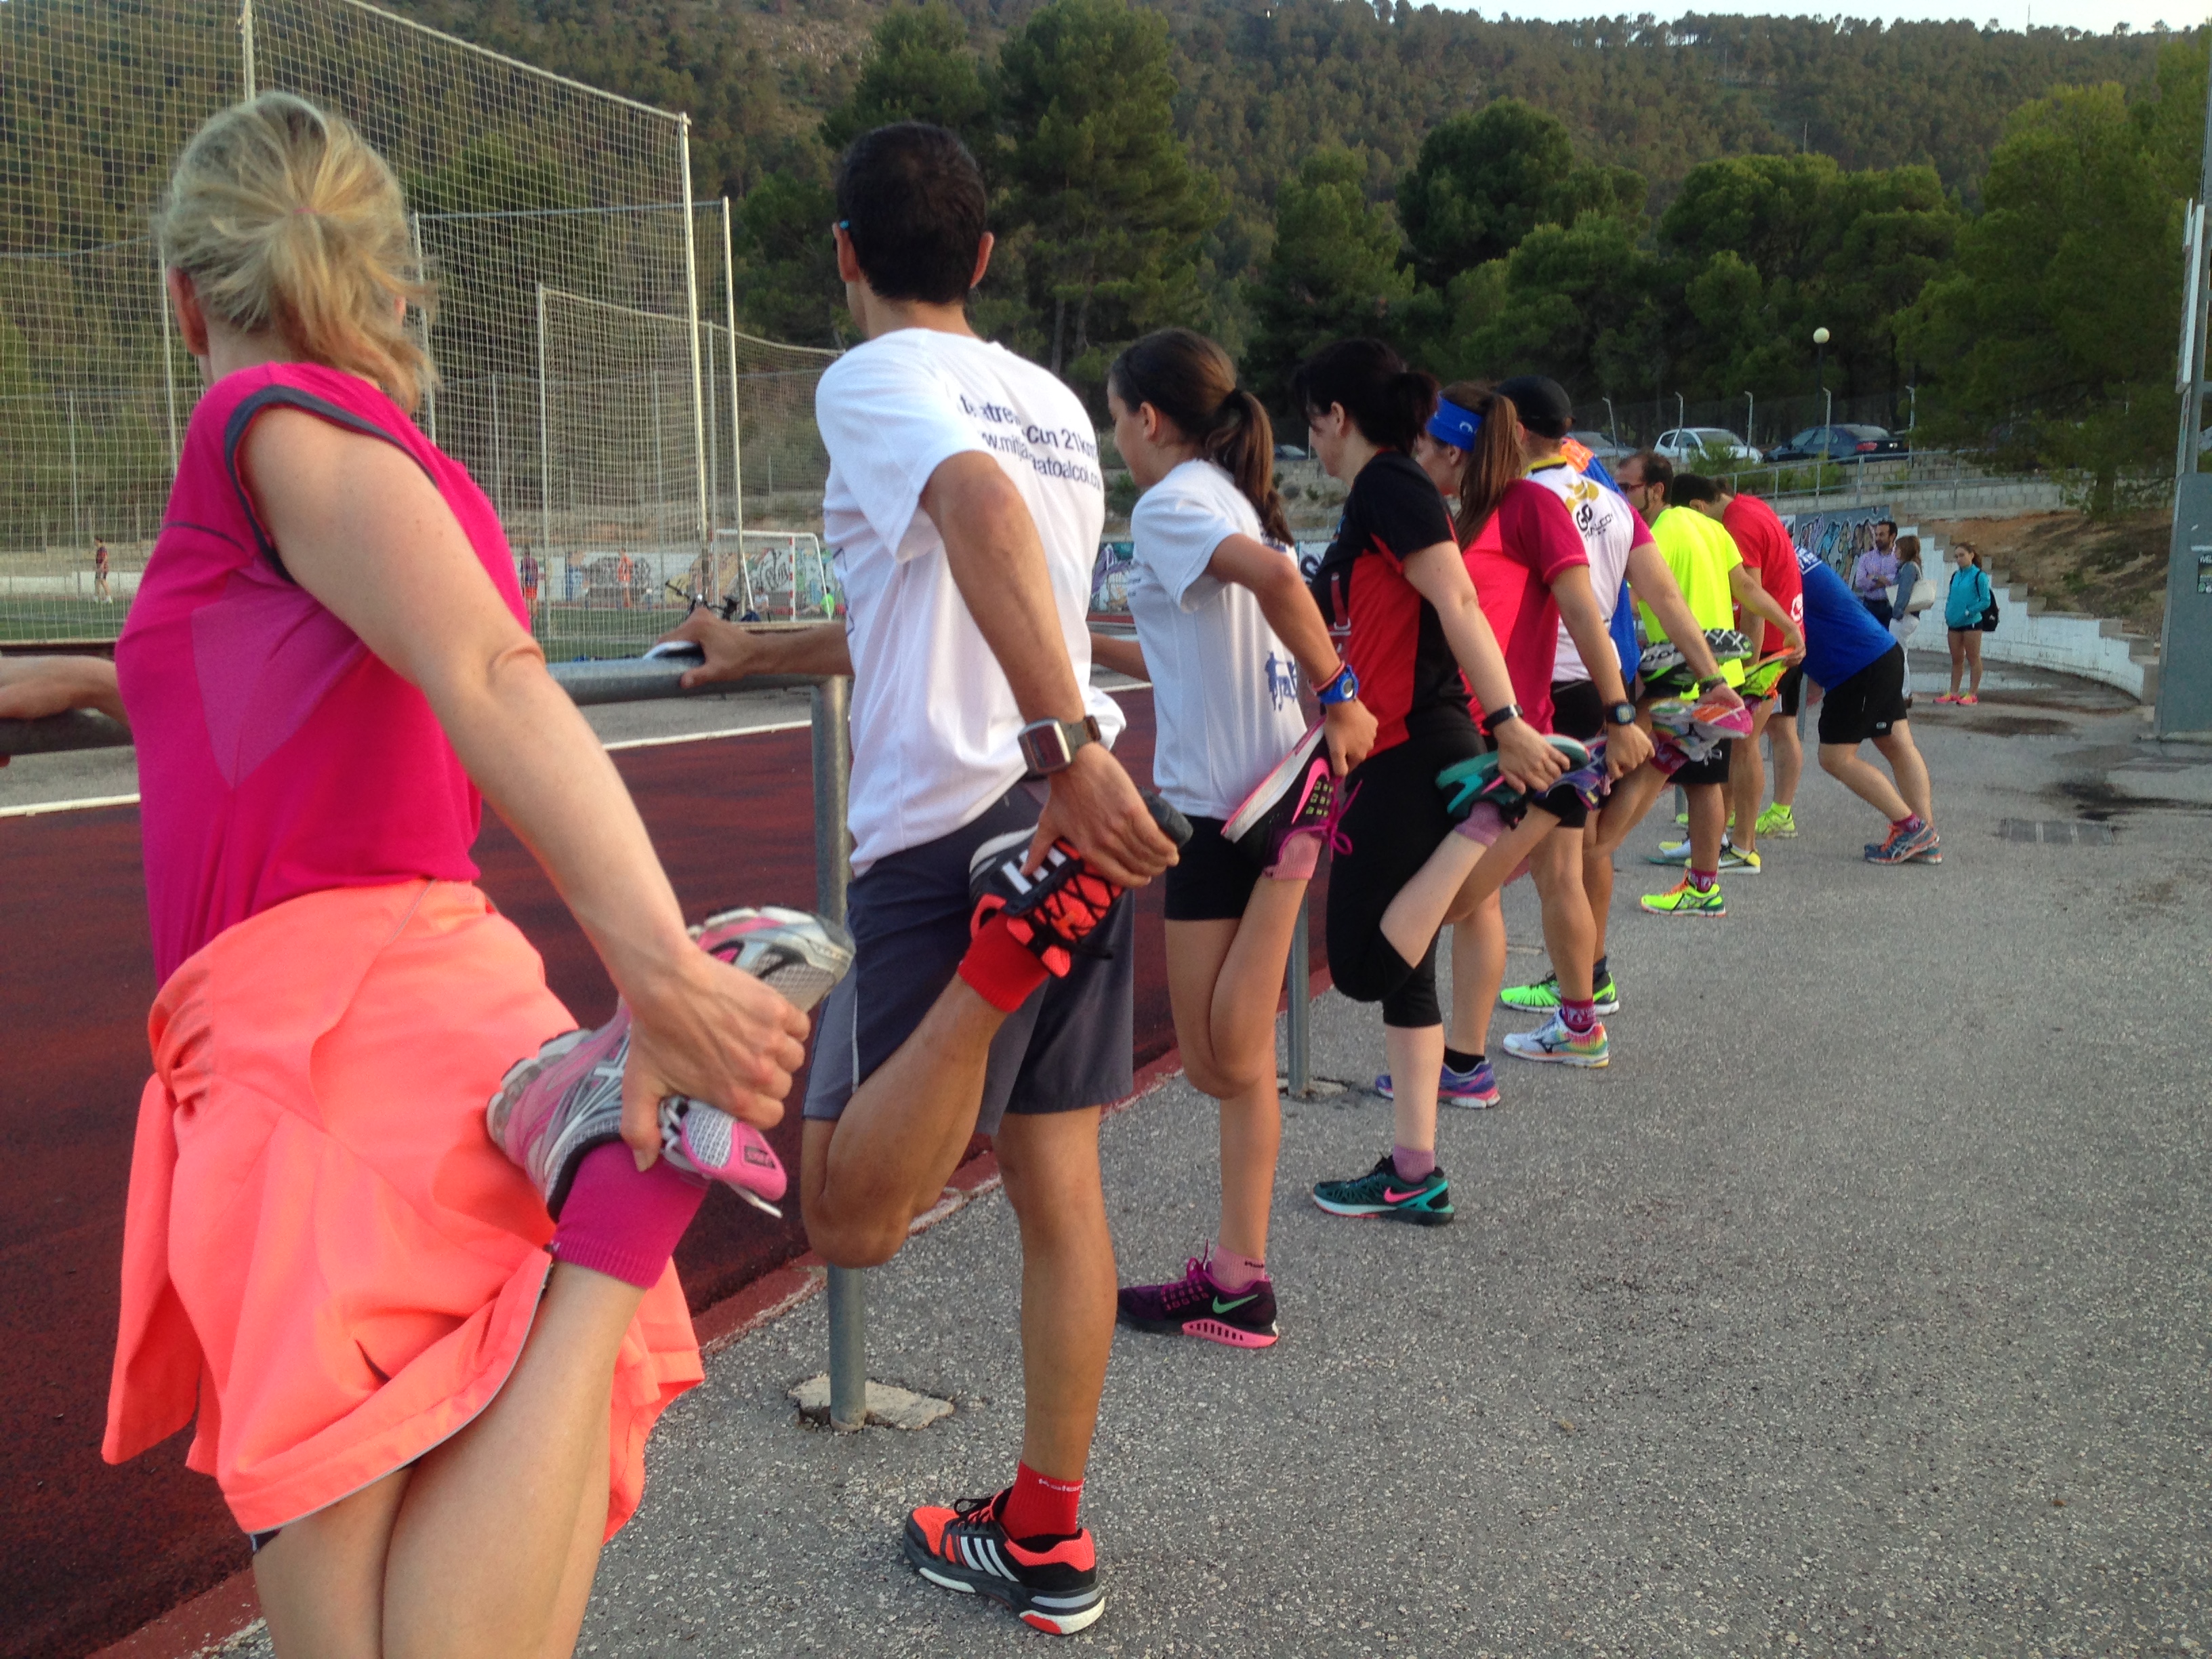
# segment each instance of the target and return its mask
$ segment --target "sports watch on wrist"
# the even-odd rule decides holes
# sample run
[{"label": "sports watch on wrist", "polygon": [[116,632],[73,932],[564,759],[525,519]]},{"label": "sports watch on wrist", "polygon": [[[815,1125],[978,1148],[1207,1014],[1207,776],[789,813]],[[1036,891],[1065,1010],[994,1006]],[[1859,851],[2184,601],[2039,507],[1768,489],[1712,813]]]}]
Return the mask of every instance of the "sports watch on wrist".
[{"label": "sports watch on wrist", "polygon": [[1697,681],[1696,689],[1701,692],[1717,686],[1724,686],[1728,684],[1725,675],[1717,673]]},{"label": "sports watch on wrist", "polygon": [[1032,772],[1046,775],[1065,769],[1072,762],[1077,750],[1085,744],[1103,740],[1096,717],[1086,715],[1081,721],[1066,721],[1049,718],[1031,722],[1022,728],[1018,735],[1018,744],[1024,760]]},{"label": "sports watch on wrist", "polygon": [[1611,725],[1618,726],[1634,725],[1637,711],[1634,702],[1624,701],[1609,705],[1605,711],[1606,720]]},{"label": "sports watch on wrist", "polygon": [[1525,718],[1517,703],[1509,703],[1486,714],[1480,723],[1480,729],[1486,735],[1494,737],[1498,728],[1510,721]]},{"label": "sports watch on wrist", "polygon": [[1341,704],[1355,699],[1359,694],[1359,681],[1348,662],[1342,665],[1337,675],[1326,684],[1317,689],[1316,695],[1318,702],[1325,706]]}]

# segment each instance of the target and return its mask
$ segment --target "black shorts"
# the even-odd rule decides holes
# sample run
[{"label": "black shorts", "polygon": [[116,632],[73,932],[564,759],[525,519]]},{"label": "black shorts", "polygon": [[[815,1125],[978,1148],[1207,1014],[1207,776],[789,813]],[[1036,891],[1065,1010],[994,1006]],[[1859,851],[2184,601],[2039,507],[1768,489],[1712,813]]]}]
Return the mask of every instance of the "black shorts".
[{"label": "black shorts", "polygon": [[1854,746],[1863,741],[1888,735],[1894,725],[1908,719],[1911,699],[1907,684],[1905,653],[1902,645],[1893,645],[1885,654],[1826,692],[1819,720],[1819,743]]},{"label": "black shorts", "polygon": [[1723,785],[1729,782],[1734,738],[1723,740],[1716,753],[1706,760],[1686,764],[1674,772],[1670,781],[1680,787],[1699,785]]},{"label": "black shorts", "polygon": [[1163,878],[1165,918],[1175,922],[1242,919],[1261,873],[1257,865],[1223,836],[1224,819],[1191,815],[1193,835],[1179,851],[1177,864],[1169,868]]},{"label": "black shorts", "polygon": [[[816,1121],[838,1119],[854,1090],[906,1041],[951,979],[969,944],[969,865],[976,848],[994,836],[1034,827],[1041,807],[1025,788],[1018,785],[970,823],[934,842],[886,855],[852,883],[848,918],[857,949],[854,968],[823,1004],[803,1115]],[[992,1134],[1006,1113],[1042,1115],[1107,1104],[1127,1097],[1133,1088],[1134,905],[1124,900],[1103,930],[1109,957],[1078,956],[1067,977],[1047,980],[1001,1027],[992,1044],[976,1129]]]},{"label": "black shorts", "polygon": [[1605,705],[1593,682],[1586,679],[1571,682],[1555,682],[1551,688],[1553,705],[1553,728],[1558,733],[1589,744],[1605,733]]},{"label": "black shorts", "polygon": [[1802,662],[1787,668],[1777,684],[1775,694],[1779,702],[1779,713],[1794,720],[1799,714],[1804,678]]}]

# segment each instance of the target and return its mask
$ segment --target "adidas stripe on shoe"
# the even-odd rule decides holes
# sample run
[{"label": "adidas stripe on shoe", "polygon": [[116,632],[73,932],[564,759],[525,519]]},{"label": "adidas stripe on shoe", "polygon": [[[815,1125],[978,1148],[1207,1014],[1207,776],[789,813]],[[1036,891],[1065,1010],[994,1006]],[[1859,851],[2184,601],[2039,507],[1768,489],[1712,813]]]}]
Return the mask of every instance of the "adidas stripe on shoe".
[{"label": "adidas stripe on shoe", "polygon": [[902,1550],[908,1563],[930,1583],[964,1594],[981,1595],[1006,1607],[1028,1625],[1052,1635],[1073,1635],[1094,1623],[1103,1613],[1103,1599],[1097,1585],[1095,1540],[1087,1528],[1066,1539],[1013,1540],[997,1519],[996,1510],[1007,1494],[1003,1492],[989,1498],[958,1500],[951,1509],[927,1505],[910,1511],[903,1527]]}]

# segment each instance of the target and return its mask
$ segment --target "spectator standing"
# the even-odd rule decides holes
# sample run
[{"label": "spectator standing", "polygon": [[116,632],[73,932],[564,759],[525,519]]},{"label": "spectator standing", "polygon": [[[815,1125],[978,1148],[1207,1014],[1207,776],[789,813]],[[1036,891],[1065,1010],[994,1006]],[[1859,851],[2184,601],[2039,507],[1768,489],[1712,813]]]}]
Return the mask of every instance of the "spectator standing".
[{"label": "spectator standing", "polygon": [[[1945,610],[1951,665],[1950,691],[1936,698],[1937,703],[1978,704],[1983,674],[1981,637],[1993,597],[1992,587],[1978,550],[1972,544],[1961,542],[1953,547],[1954,566],[1947,590]],[[1959,688],[1970,672],[1971,677],[1966,692],[1962,696]]]},{"label": "spectator standing", "polygon": [[538,604],[538,598],[542,579],[542,567],[533,551],[526,544],[518,563],[518,575],[526,613],[534,616]]},{"label": "spectator standing", "polygon": [[619,550],[616,569],[617,584],[620,592],[620,602],[622,608],[631,608],[633,604],[633,586],[635,580],[635,564],[625,549]]},{"label": "spectator standing", "polygon": [[1859,555],[1853,568],[1850,587],[1879,623],[1886,628],[1892,619],[1892,610],[1886,590],[1896,580],[1898,564],[1895,545],[1897,529],[1894,520],[1882,520],[1874,526],[1874,547]]},{"label": "spectator standing", "polygon": [[1896,544],[1898,562],[1889,629],[1899,645],[1905,645],[1920,625],[1918,615],[1911,609],[1914,590],[1922,577],[1920,540],[1916,534],[1900,535]]},{"label": "spectator standing", "polygon": [[109,585],[110,556],[104,540],[96,539],[94,558],[94,566],[95,597],[101,603],[112,603]]}]

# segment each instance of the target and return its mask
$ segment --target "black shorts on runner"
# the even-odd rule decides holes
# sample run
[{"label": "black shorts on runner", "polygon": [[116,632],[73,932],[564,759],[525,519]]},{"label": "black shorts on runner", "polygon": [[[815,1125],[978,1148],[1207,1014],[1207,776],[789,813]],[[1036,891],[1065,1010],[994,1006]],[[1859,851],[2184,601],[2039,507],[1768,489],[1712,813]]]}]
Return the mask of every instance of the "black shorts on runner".
[{"label": "black shorts on runner", "polygon": [[1778,713],[1794,720],[1799,714],[1804,678],[1802,662],[1788,667],[1777,684],[1775,693],[1779,704]]},{"label": "black shorts on runner", "polygon": [[1896,723],[1907,720],[1911,701],[1907,686],[1905,653],[1903,646],[1893,645],[1884,655],[1826,692],[1819,719],[1820,744],[1856,745],[1863,741],[1887,735]]},{"label": "black shorts on runner", "polygon": [[1605,734],[1605,706],[1593,682],[1585,679],[1571,682],[1554,682],[1552,687],[1554,732],[1587,744]]},{"label": "black shorts on runner", "polygon": [[[848,921],[857,947],[854,968],[823,1004],[803,1115],[808,1120],[835,1121],[854,1091],[907,1040],[951,979],[970,942],[969,862],[976,848],[994,836],[1035,826],[1041,809],[1026,788],[1018,785],[974,821],[943,838],[883,857],[851,884]],[[1112,1103],[1127,1097],[1133,1089],[1133,903],[1119,903],[1098,940],[1110,957],[1077,956],[1066,978],[1048,980],[1002,1025],[992,1045],[976,1130],[992,1134],[1006,1113],[1043,1115]]]},{"label": "black shorts on runner", "polygon": [[1173,922],[1242,919],[1261,873],[1255,862],[1223,836],[1224,819],[1194,815],[1189,817],[1194,834],[1180,850],[1177,861],[1163,877],[1165,917]]},{"label": "black shorts on runner", "polygon": [[1729,781],[1730,761],[1735,738],[1723,740],[1717,752],[1706,760],[1686,764],[1674,773],[1669,781],[1679,787],[1708,784],[1724,785]]}]

